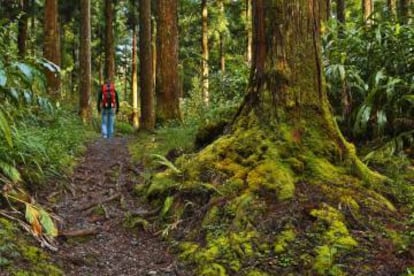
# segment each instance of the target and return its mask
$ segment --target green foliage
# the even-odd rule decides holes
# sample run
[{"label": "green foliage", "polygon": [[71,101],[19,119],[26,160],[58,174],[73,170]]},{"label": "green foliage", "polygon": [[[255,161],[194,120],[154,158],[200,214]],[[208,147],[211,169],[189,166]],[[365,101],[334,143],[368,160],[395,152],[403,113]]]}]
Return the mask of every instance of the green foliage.
[{"label": "green foliage", "polygon": [[395,137],[412,129],[414,112],[414,102],[412,101],[414,88],[413,82],[414,76],[414,53],[411,48],[414,43],[414,30],[411,25],[401,25],[383,17],[381,21],[374,21],[368,28],[363,24],[357,24],[352,27],[344,28],[342,34],[337,36],[339,26],[332,21],[324,38],[324,52],[326,65],[325,70],[328,83],[330,100],[333,105],[336,117],[343,131],[349,136],[360,139],[371,139],[381,137]]}]

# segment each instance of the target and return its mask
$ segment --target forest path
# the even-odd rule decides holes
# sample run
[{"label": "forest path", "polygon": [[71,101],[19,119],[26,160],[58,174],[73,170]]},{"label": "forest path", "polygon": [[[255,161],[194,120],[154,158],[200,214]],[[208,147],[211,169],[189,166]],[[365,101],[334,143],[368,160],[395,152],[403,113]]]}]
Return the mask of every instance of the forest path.
[{"label": "forest path", "polygon": [[141,169],[135,168],[131,162],[127,147],[128,137],[116,137],[111,139],[105,139],[101,138],[89,144],[83,160],[77,166],[67,185],[71,191],[62,195],[55,207],[55,211],[63,220],[60,229],[63,235],[58,238],[59,250],[53,257],[67,275],[161,275],[165,276],[182,275],[189,275],[180,269],[177,262],[169,252],[167,244],[158,236],[152,234],[139,227],[129,229],[123,226],[127,214],[145,212],[144,208],[133,195],[132,190],[138,180]]}]

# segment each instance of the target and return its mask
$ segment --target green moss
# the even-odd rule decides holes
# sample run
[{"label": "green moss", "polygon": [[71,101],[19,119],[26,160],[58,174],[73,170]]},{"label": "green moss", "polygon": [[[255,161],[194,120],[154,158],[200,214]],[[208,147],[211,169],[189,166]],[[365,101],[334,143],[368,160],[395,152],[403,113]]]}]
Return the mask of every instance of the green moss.
[{"label": "green moss", "polygon": [[253,269],[255,270],[252,270],[248,272],[247,272],[246,276],[268,276],[269,274],[265,272],[259,270]]},{"label": "green moss", "polygon": [[217,206],[213,206],[206,214],[204,217],[202,224],[203,227],[207,227],[216,223],[218,223],[219,219],[220,210]]},{"label": "green moss", "polygon": [[206,276],[227,276],[226,269],[221,265],[217,263],[211,263],[213,264],[206,265],[201,268],[199,275]]},{"label": "green moss", "polygon": [[282,165],[274,161],[270,160],[266,160],[248,173],[247,180],[249,187],[253,190],[259,190],[262,188],[273,191],[279,200],[285,200],[293,197],[295,186],[291,171]]},{"label": "green moss", "polygon": [[[63,275],[63,272],[53,264],[46,253],[42,250],[29,244],[22,233],[18,230],[14,224],[6,219],[0,218],[0,271],[3,271],[12,275]],[[24,262],[24,269],[18,266]]]},{"label": "green moss", "polygon": [[287,249],[288,243],[294,240],[295,240],[296,234],[294,229],[290,228],[283,231],[277,236],[276,241],[274,244],[274,252],[277,253],[281,253],[285,251]]},{"label": "green moss", "polygon": [[350,250],[359,244],[350,235],[346,226],[343,221],[344,219],[343,215],[337,210],[329,205],[325,205],[320,209],[311,211],[311,215],[328,224],[327,229],[323,235],[323,242],[324,244],[316,248],[316,256],[313,267],[319,274],[324,274],[328,271],[335,270],[338,275],[342,275],[342,273],[338,266],[334,265],[335,258],[339,250],[343,251]]},{"label": "green moss", "polygon": [[312,154],[304,157],[305,161],[305,165],[307,169],[308,173],[311,178],[316,179],[323,182],[336,182],[342,178],[345,174],[344,169],[334,165],[324,158],[320,158],[315,156]]}]

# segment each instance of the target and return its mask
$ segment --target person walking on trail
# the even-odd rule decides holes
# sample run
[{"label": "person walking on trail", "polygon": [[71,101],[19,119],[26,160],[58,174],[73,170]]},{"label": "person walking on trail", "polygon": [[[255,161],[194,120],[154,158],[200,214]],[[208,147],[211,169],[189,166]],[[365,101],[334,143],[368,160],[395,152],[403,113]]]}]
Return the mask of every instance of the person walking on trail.
[{"label": "person walking on trail", "polygon": [[109,79],[102,85],[98,95],[97,108],[99,113],[102,113],[101,129],[101,133],[104,138],[110,138],[113,136],[114,132],[115,117],[119,110],[119,103],[118,94],[113,83]]}]

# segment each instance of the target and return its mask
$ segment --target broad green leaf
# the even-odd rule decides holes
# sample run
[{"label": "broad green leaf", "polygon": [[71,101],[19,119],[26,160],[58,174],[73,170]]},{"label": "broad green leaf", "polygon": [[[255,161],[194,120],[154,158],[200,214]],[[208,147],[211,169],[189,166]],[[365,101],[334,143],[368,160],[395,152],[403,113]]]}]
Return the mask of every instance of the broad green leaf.
[{"label": "broad green leaf", "polygon": [[1,69],[0,70],[0,86],[4,87],[6,84],[7,80],[7,76],[5,71]]},{"label": "broad green leaf", "polygon": [[6,163],[7,162],[0,161],[0,169],[6,177],[10,179],[13,183],[16,183],[21,181],[21,176],[18,170],[14,167]]},{"label": "broad green leaf", "polygon": [[32,68],[30,66],[24,63],[17,63],[16,65],[17,67],[24,76],[25,76],[26,80],[28,80],[30,83],[33,79],[33,77]]},{"label": "broad green leaf", "polygon": [[25,203],[26,207],[25,216],[26,220],[31,224],[34,235],[37,236],[41,234],[42,232],[42,228],[39,222],[39,216],[40,214],[38,210],[32,205],[28,203]]},{"label": "broad green leaf", "polygon": [[47,235],[52,237],[56,237],[58,235],[58,231],[55,225],[50,216],[45,210],[41,209],[40,210],[40,222],[43,227],[44,228]]},{"label": "broad green leaf", "polygon": [[44,60],[44,61],[40,63],[50,71],[55,73],[60,71],[60,67],[54,63],[50,61],[46,60]]}]

